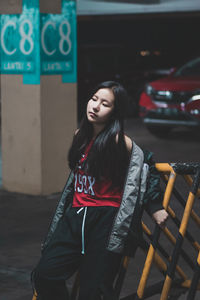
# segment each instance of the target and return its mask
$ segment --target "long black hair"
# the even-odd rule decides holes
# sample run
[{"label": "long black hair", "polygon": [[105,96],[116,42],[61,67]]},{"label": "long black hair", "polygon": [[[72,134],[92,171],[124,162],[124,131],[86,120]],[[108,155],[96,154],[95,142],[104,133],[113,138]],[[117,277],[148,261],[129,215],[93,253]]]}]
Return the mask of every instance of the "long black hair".
[{"label": "long black hair", "polygon": [[[119,83],[114,81],[107,81],[99,84],[91,93],[91,97],[100,89],[107,88],[112,90],[114,97],[114,108],[111,116],[108,122],[102,131],[97,136],[93,144],[89,154],[85,162],[84,167],[86,172],[98,180],[102,178],[108,178],[112,180],[113,186],[121,186],[123,185],[129,161],[129,154],[125,143],[124,134],[124,127],[123,122],[126,110],[127,99],[128,99],[127,93],[123,86]],[[88,121],[86,113],[80,124],[80,127],[77,133],[74,137],[71,147],[68,154],[69,167],[74,170],[76,167],[86,147],[93,137],[93,125]]]}]

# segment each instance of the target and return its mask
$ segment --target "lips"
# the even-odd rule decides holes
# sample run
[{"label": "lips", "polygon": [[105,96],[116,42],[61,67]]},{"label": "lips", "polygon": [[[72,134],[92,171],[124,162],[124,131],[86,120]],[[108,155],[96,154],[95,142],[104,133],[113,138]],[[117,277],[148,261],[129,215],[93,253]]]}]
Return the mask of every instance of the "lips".
[{"label": "lips", "polygon": [[97,116],[95,113],[91,112],[89,112],[90,116],[94,117],[98,117]]}]

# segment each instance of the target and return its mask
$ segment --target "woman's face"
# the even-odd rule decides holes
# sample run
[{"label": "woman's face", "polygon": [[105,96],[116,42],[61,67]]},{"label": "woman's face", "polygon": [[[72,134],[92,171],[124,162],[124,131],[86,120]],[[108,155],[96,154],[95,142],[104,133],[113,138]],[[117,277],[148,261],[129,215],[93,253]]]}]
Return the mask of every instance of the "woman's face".
[{"label": "woman's face", "polygon": [[97,91],[88,102],[87,107],[87,115],[88,121],[94,124],[105,125],[109,119],[113,111],[114,107],[114,95],[112,90],[108,88],[102,88]]}]

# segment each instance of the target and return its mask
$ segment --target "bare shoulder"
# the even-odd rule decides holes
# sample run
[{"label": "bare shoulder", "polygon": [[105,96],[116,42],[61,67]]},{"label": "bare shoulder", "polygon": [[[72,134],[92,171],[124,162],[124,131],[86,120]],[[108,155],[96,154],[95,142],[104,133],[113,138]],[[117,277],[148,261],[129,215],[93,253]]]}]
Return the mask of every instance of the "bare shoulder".
[{"label": "bare shoulder", "polygon": [[127,149],[130,153],[132,150],[132,142],[131,138],[125,135],[124,134],[124,138],[126,145]]},{"label": "bare shoulder", "polygon": [[[131,138],[125,135],[124,136],[125,143],[128,151],[129,152],[131,153],[132,149],[132,142]],[[118,142],[118,133],[116,136],[116,142]]]}]

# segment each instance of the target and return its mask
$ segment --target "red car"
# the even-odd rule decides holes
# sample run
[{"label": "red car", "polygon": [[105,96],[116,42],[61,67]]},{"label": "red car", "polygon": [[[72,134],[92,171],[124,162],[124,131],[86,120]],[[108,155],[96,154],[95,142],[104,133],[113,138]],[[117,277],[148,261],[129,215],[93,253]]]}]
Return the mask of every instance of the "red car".
[{"label": "red car", "polygon": [[163,136],[169,132],[173,127],[182,126],[200,128],[200,57],[187,63],[178,69],[171,72],[167,77],[151,82],[147,84],[144,92],[142,93],[139,101],[140,115],[149,130],[153,133],[159,136]]}]

